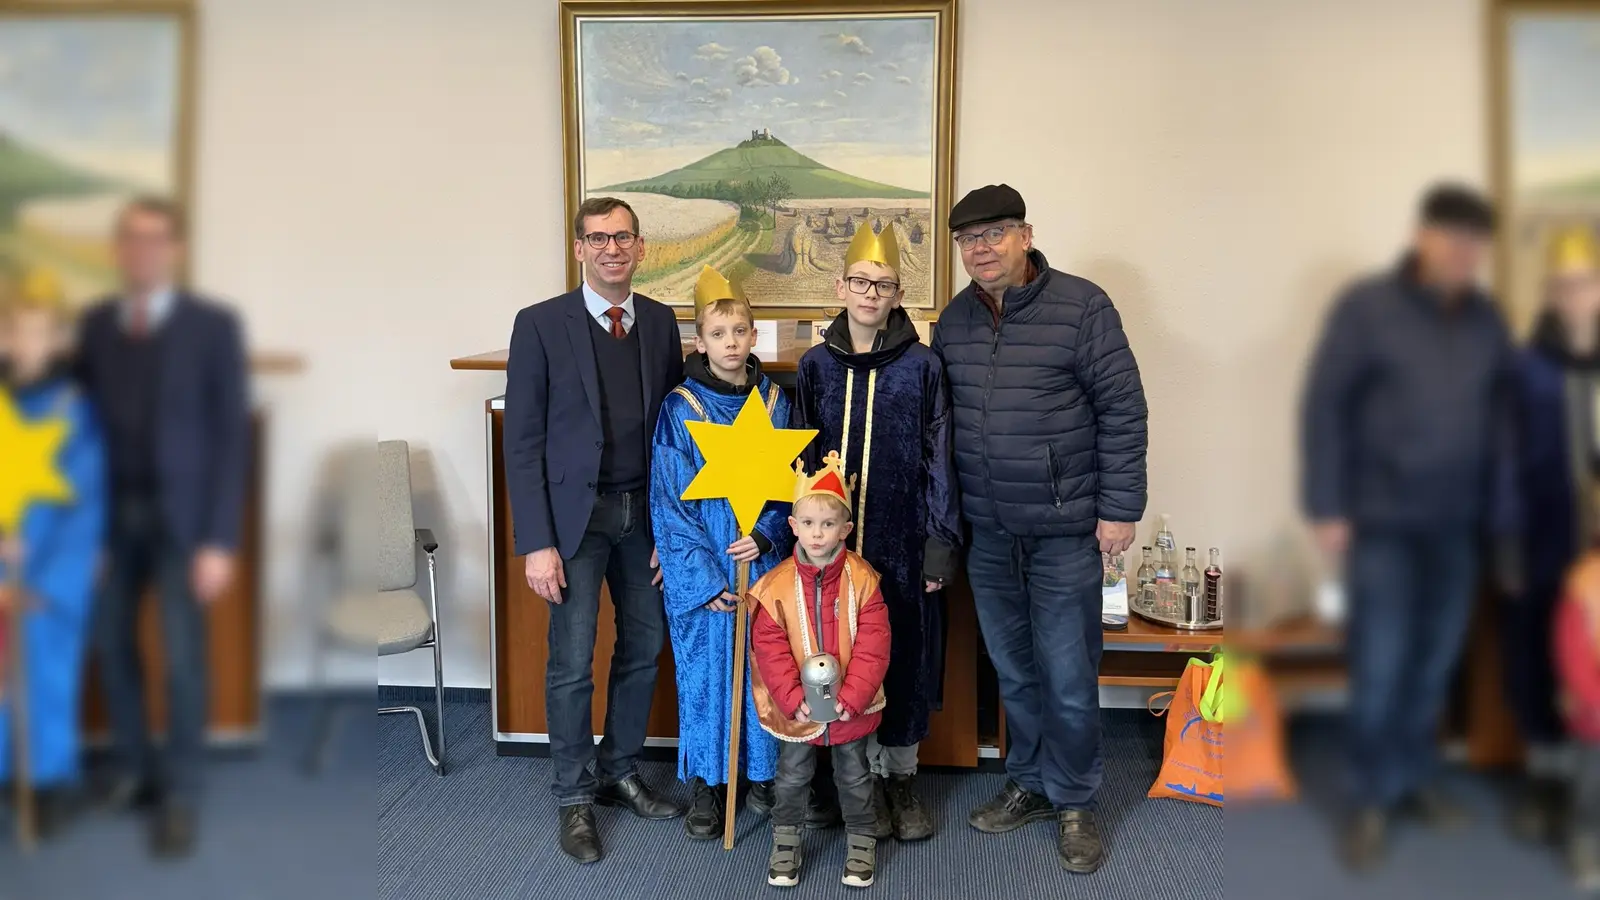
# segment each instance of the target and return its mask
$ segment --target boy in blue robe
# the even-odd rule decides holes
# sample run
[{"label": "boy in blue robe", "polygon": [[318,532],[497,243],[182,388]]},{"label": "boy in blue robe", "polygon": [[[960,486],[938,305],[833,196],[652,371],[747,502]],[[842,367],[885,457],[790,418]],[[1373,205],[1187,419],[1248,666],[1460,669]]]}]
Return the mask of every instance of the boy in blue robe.
[{"label": "boy in blue robe", "polygon": [[795,427],[820,430],[802,457],[815,470],[826,452],[838,451],[847,471],[859,473],[850,546],[882,575],[881,591],[889,614],[893,647],[884,687],[887,703],[881,723],[867,748],[875,776],[876,837],[912,841],[930,838],[934,825],[914,786],[920,741],[928,734],[930,712],[941,707],[946,633],[942,587],[952,579],[960,536],[945,375],[940,359],[923,343],[904,309],[899,247],[894,222],[885,222],[879,232],[864,222],[848,248],[835,292],[845,309],[826,330],[823,343],[806,352],[797,370]]},{"label": "boy in blue robe", "polygon": [[[741,536],[732,507],[723,499],[686,501],[680,496],[705,463],[685,427],[689,420],[731,424],[752,390],[759,393],[776,428],[788,427],[789,399],[761,371],[760,361],[750,353],[756,337],[752,311],[720,274],[706,266],[695,288],[697,352],[685,360],[685,382],[665,397],[654,436],[650,504],[664,584],[665,609],[676,667],[680,728],[678,776],[693,785],[693,802],[684,822],[689,838],[710,840],[723,834],[736,611],[741,608],[736,582],[737,564],[749,561],[751,585],[788,554],[787,504],[768,504],[751,535]],[[752,785],[748,805],[760,811],[770,810],[777,757],[776,741],[762,729],[752,699],[746,667],[740,763]]]},{"label": "boy in blue robe", "polygon": [[[17,536],[6,536],[0,557],[0,630],[20,628],[26,666],[21,685],[12,682],[14,660],[5,659],[0,684],[0,783],[12,779],[14,758],[12,702],[17,690],[26,687],[29,760],[40,837],[48,837],[62,826],[80,781],[80,701],[91,610],[92,587],[97,571],[105,514],[105,465],[100,432],[85,398],[68,379],[64,362],[69,322],[60,284],[49,272],[35,271],[18,284],[0,284],[0,380],[24,420],[64,419],[70,430],[56,463],[73,491],[70,503],[38,504],[28,510]],[[20,567],[20,592],[12,590],[16,567]]]}]

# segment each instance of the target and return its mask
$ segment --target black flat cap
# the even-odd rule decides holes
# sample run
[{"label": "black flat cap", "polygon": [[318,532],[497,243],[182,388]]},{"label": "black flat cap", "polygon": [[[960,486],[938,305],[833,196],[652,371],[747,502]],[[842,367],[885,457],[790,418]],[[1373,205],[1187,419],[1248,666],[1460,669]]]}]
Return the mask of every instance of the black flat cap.
[{"label": "black flat cap", "polygon": [[1439,184],[1430,189],[1423,198],[1419,212],[1421,221],[1426,225],[1447,228],[1457,228],[1486,235],[1494,231],[1496,223],[1496,214],[1491,202],[1479,193],[1463,185],[1455,184]]},{"label": "black flat cap", "polygon": [[1007,219],[1024,219],[1026,214],[1025,202],[1018,191],[1006,184],[982,186],[969,192],[953,207],[950,214],[949,227],[953,231],[972,224]]}]

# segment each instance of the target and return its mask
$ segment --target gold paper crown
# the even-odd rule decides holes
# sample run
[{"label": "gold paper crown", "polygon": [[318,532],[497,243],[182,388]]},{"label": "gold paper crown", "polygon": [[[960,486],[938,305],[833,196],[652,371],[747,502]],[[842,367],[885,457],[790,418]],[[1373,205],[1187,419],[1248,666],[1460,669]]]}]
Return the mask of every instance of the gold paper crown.
[{"label": "gold paper crown", "polygon": [[697,313],[708,304],[725,299],[738,299],[730,282],[716,270],[708,265],[704,265],[694,288],[694,306]]},{"label": "gold paper crown", "polygon": [[864,223],[858,229],[848,248],[845,258],[846,269],[859,262],[867,261],[879,263],[892,269],[898,274],[900,270],[900,254],[892,222],[884,225],[881,233],[875,233],[868,223]]},{"label": "gold paper crown", "polygon": [[1600,268],[1600,242],[1591,228],[1580,224],[1561,229],[1552,239],[1548,249],[1548,263],[1551,273],[1559,273],[1571,270],[1592,270]]},{"label": "gold paper crown", "polygon": [[837,451],[831,451],[824,457],[822,468],[813,476],[808,476],[800,460],[796,460],[794,466],[797,477],[794,501],[798,501],[806,497],[820,495],[832,497],[849,508],[856,481],[855,476],[845,477],[844,464]]},{"label": "gold paper crown", "polygon": [[60,278],[54,270],[41,267],[36,267],[25,272],[17,285],[14,305],[19,308],[43,310],[53,312],[64,312],[67,306],[64,286]]}]

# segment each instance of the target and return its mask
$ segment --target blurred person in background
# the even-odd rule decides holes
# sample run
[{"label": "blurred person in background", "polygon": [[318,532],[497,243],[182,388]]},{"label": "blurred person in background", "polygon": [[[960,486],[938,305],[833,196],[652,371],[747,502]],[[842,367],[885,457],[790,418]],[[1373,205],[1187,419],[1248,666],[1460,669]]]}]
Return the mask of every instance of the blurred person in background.
[{"label": "blurred person in background", "polygon": [[1333,565],[1342,565],[1350,602],[1346,652],[1351,675],[1349,734],[1351,810],[1341,829],[1341,856],[1354,869],[1378,864],[1388,850],[1390,818],[1397,812],[1415,813],[1435,828],[1461,825],[1465,813],[1440,791],[1436,779],[1438,729],[1452,675],[1469,626],[1491,505],[1493,468],[1509,384],[1511,350],[1507,329],[1493,300],[1478,283],[1496,219],[1490,202],[1469,189],[1445,184],[1429,191],[1422,203],[1412,246],[1397,265],[1347,288],[1330,312],[1309,370],[1302,408],[1302,499],[1318,544]]},{"label": "blurred person in background", "polygon": [[1600,436],[1594,405],[1600,394],[1600,243],[1591,227],[1575,226],[1559,231],[1550,242],[1546,300],[1528,347],[1517,358],[1515,388],[1516,409],[1515,454],[1505,486],[1513,492],[1505,507],[1516,511],[1497,552],[1505,597],[1501,621],[1506,657],[1506,691],[1526,747],[1524,772],[1513,803],[1510,824],[1514,835],[1530,841],[1558,839],[1571,768],[1556,700],[1557,691],[1552,659],[1552,626],[1560,587],[1575,559],[1595,545],[1600,521]]},{"label": "blurred person in background", "polygon": [[[83,384],[105,425],[112,490],[107,539],[107,562],[96,609],[96,644],[113,733],[113,761],[105,799],[112,807],[136,807],[151,812],[151,851],[158,856],[187,856],[194,847],[208,705],[205,607],[223,597],[235,575],[249,462],[248,368],[241,325],[233,312],[178,285],[186,238],[182,208],[163,198],[132,199],[117,215],[113,245],[122,290],[92,307],[83,320],[79,364]],[[168,714],[165,745],[159,754],[149,740],[137,622],[142,599],[154,588],[164,652]]]},{"label": "blurred person in background", "polygon": [[[0,537],[0,678],[0,783],[13,779],[15,750],[11,717],[16,693],[26,687],[28,771],[34,788],[39,834],[47,839],[59,831],[77,804],[80,775],[80,701],[91,617],[93,582],[101,549],[106,507],[105,459],[101,434],[88,402],[72,382],[65,359],[71,322],[60,281],[53,273],[37,270],[20,279],[8,268],[0,273],[0,380],[24,421],[64,420],[69,431],[55,462],[73,493],[68,503],[41,503],[28,512],[18,535]],[[10,658],[9,629],[21,627],[26,668],[19,683],[10,682],[15,661]],[[11,581],[20,565],[20,592]]]}]

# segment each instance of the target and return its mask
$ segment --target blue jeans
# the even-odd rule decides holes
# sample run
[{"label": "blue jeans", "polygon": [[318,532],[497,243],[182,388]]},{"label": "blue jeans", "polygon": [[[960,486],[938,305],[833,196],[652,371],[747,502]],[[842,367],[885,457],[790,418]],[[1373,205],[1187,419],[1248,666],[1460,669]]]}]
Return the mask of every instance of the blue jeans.
[{"label": "blue jeans", "polygon": [[1047,797],[1058,809],[1091,808],[1103,774],[1098,672],[1103,650],[1103,634],[1100,621],[1102,566],[1095,536],[1018,537],[974,527],[966,565],[984,640],[998,675],[1010,744],[1005,762],[1009,777],[1022,787]]},{"label": "blue jeans", "polygon": [[[206,618],[191,585],[192,550],[178,546],[165,526],[156,497],[118,497],[113,500],[107,540],[107,563],[95,613],[95,638],[113,737],[113,768],[117,774],[145,779],[170,799],[193,804],[200,788],[208,707]],[[144,665],[137,642],[140,605],[152,585],[158,605],[167,700],[166,742],[159,754],[150,743],[144,698]]]},{"label": "blue jeans", "polygon": [[[552,791],[561,806],[591,803],[599,785],[616,783],[634,773],[644,741],[657,678],[658,659],[666,630],[663,599],[649,562],[655,545],[648,527],[647,494],[643,491],[599,495],[577,552],[563,563],[567,585],[563,604],[551,605],[548,636],[549,658],[546,676],[546,709],[554,776]],[[608,585],[615,612],[616,641],[611,664],[603,739],[596,750],[592,726],[593,662],[602,580]]]},{"label": "blue jeans", "polygon": [[1346,563],[1350,611],[1346,637],[1351,683],[1349,746],[1354,801],[1361,807],[1390,808],[1428,782],[1436,770],[1439,723],[1470,621],[1479,571],[1479,547],[1476,533],[1470,529],[1411,533],[1381,532],[1357,527]]}]

